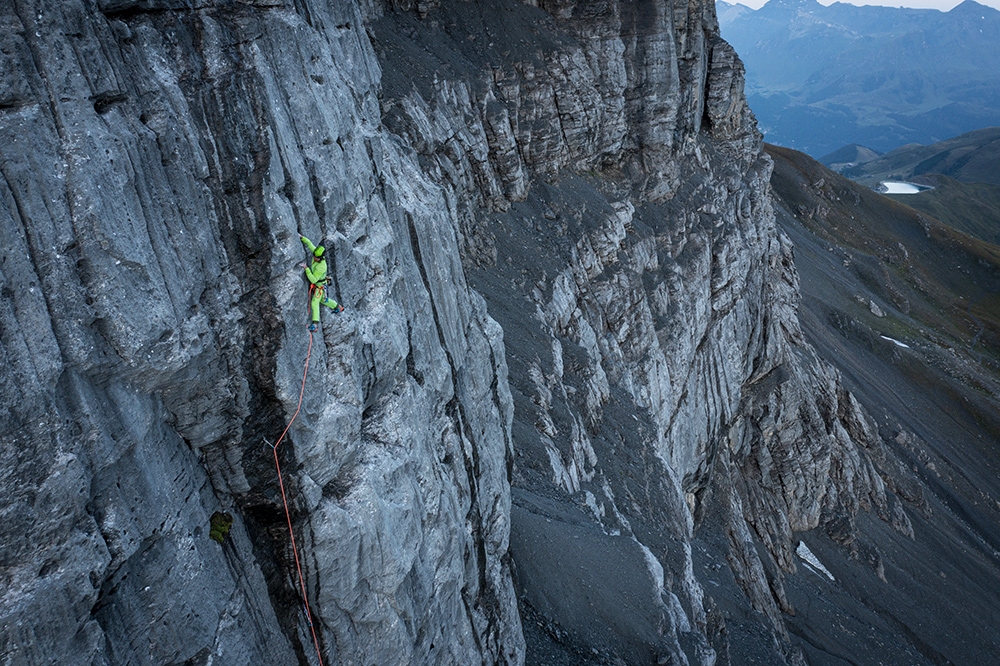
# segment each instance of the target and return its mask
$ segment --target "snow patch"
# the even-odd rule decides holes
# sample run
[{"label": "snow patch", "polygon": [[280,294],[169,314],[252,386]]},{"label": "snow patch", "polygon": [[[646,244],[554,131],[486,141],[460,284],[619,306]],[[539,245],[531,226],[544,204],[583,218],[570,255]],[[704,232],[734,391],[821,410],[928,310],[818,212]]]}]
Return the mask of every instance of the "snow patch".
[{"label": "snow patch", "polygon": [[902,348],[910,349],[910,346],[902,342],[892,338],[884,335],[879,335],[883,339],[889,341]]},{"label": "snow patch", "polygon": [[835,581],[835,577],[831,573],[812,552],[804,542],[799,541],[795,551],[798,556],[817,573],[822,573],[832,581]]}]

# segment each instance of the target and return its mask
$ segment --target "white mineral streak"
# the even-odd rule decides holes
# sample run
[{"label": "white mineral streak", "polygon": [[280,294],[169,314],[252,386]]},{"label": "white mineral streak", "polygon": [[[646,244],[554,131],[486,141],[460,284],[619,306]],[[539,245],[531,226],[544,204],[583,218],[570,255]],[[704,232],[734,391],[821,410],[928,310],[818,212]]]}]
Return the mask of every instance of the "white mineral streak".
[{"label": "white mineral streak", "polygon": [[835,581],[835,578],[832,574],[820,561],[804,542],[799,541],[795,551],[797,555],[815,571],[826,576],[830,581]]}]

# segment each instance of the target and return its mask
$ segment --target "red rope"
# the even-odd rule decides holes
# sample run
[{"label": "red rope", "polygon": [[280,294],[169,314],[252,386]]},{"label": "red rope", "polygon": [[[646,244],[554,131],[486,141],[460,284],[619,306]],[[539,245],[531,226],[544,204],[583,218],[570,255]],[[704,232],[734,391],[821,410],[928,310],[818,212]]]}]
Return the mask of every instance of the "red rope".
[{"label": "red rope", "polygon": [[290,421],[273,447],[275,463],[290,536],[299,580],[304,603],[305,614],[310,628],[320,665],[323,666],[323,661],[316,631],[313,623],[309,606],[307,593],[295,539],[292,527],[292,523],[278,457],[278,448],[299,413],[303,398],[313,339],[313,335],[310,331],[309,342],[298,402],[296,409]]}]

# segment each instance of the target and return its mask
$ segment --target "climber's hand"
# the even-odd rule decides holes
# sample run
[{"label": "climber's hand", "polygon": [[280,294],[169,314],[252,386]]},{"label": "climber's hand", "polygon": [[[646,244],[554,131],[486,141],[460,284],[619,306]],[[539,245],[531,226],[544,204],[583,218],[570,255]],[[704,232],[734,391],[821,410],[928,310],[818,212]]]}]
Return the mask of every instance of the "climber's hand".
[{"label": "climber's hand", "polygon": [[307,267],[308,266],[304,263],[300,263],[298,266],[299,268],[306,269]]}]

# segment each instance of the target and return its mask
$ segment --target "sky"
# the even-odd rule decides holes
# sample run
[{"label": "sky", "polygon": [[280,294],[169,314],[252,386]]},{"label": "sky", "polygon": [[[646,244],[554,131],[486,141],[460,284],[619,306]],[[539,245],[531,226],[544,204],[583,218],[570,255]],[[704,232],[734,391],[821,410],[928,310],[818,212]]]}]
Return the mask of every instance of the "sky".
[{"label": "sky", "polygon": [[[894,7],[930,8],[946,11],[959,4],[963,0],[851,0],[849,4],[860,5],[878,5]],[[755,8],[760,8],[767,0],[726,0],[730,2],[737,2]],[[981,4],[1000,9],[1000,0],[975,0]],[[818,0],[822,5],[831,5],[834,0]]]}]

